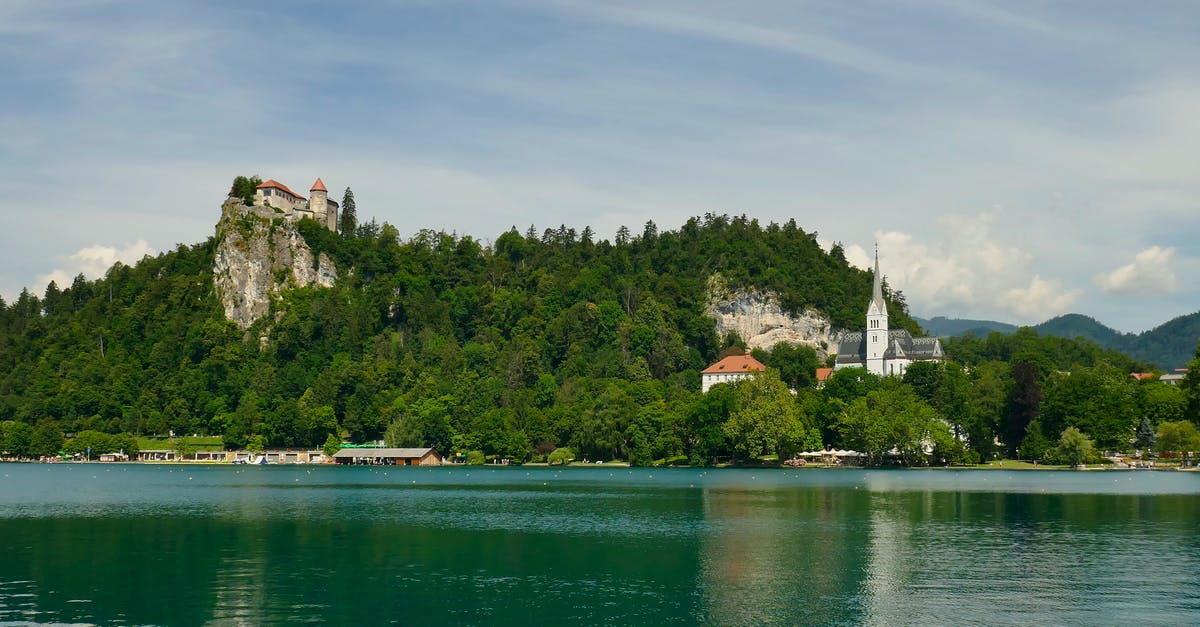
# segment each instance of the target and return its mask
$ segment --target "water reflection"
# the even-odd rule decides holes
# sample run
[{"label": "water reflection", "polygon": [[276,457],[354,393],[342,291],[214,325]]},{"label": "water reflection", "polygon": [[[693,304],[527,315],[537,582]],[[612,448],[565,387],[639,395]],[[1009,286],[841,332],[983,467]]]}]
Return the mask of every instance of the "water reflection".
[{"label": "water reflection", "polygon": [[1003,490],[1004,474],[959,473],[619,471],[469,471],[462,469],[267,469],[115,467],[106,477],[97,465],[57,469],[7,466],[0,495],[0,622],[178,623],[413,622],[413,617],[435,616],[453,623],[521,624],[569,621],[612,624],[952,624],[1097,623],[1182,624],[1200,615],[1200,498],[1193,478],[1164,475],[1149,495],[1130,492],[1129,485],[1155,476],[1065,474],[1059,492],[1040,492],[1056,475],[1032,472],[1012,478],[1013,491]]}]

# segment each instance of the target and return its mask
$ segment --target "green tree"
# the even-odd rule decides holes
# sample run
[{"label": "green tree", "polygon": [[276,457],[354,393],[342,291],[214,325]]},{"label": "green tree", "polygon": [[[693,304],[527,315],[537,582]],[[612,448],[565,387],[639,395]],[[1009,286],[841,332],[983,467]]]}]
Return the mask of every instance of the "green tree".
[{"label": "green tree", "polygon": [[1183,456],[1191,452],[1200,451],[1200,432],[1191,421],[1177,421],[1160,424],[1157,434],[1157,450],[1162,453],[1177,453]]},{"label": "green tree", "polygon": [[734,384],[737,391],[737,409],[733,411],[723,427],[724,434],[732,442],[735,453],[742,459],[751,459],[773,453],[784,456],[798,448],[804,437],[806,431],[800,419],[795,401],[787,387],[779,378],[777,371],[770,369]]},{"label": "green tree", "polygon": [[1149,417],[1143,417],[1136,432],[1135,446],[1147,455],[1155,449],[1157,437]]},{"label": "green tree", "polygon": [[883,462],[886,454],[895,449],[902,462],[909,465],[931,460],[934,450],[951,451],[954,447],[949,427],[940,419],[935,410],[917,396],[911,388],[893,379],[886,379],[880,387],[848,405],[841,416],[838,426],[845,444],[868,455],[868,463],[877,465]]},{"label": "green tree", "polygon": [[1057,457],[1065,463],[1073,467],[1081,465],[1092,455],[1093,447],[1092,441],[1080,431],[1074,427],[1069,427],[1062,432],[1056,449]]},{"label": "green tree", "polygon": [[356,236],[358,226],[355,199],[354,195],[350,187],[346,187],[343,195],[338,223],[338,230],[344,238],[350,239]]},{"label": "green tree", "polygon": [[1152,380],[1137,385],[1139,392],[1139,402],[1142,415],[1150,419],[1152,424],[1161,424],[1165,422],[1173,422],[1186,419],[1188,406],[1188,400],[1183,389],[1178,386],[1164,384],[1156,380]]},{"label": "green tree", "polygon": [[2,445],[4,451],[7,455],[18,458],[26,458],[32,455],[33,428],[27,423],[16,421],[5,421],[4,426],[4,439]]},{"label": "green tree", "polygon": [[29,452],[33,456],[55,456],[61,451],[64,443],[63,433],[55,424],[49,421],[43,421],[33,430],[30,440]]},{"label": "green tree", "polygon": [[322,447],[322,451],[325,456],[332,458],[342,447],[342,443],[341,439],[333,433],[329,433]]},{"label": "green tree", "polygon": [[259,176],[255,175],[250,177],[244,176],[236,176],[231,187],[230,196],[240,198],[248,207],[253,205],[257,188],[263,182]]},{"label": "green tree", "polygon": [[547,458],[548,465],[564,465],[574,460],[575,456],[573,452],[570,448],[560,447],[551,452]]},{"label": "green tree", "polygon": [[780,374],[780,378],[792,389],[798,389],[810,387],[815,384],[815,371],[821,364],[814,349],[808,346],[791,344],[786,342],[776,343],[768,352],[760,349],[752,351],[752,355],[766,366],[776,369]]},{"label": "green tree", "polygon": [[1001,431],[1009,456],[1015,457],[1019,446],[1026,436],[1028,425],[1039,415],[1043,396],[1039,370],[1035,364],[1027,358],[1014,362],[1012,369],[1012,387],[1004,410],[1001,416]]}]

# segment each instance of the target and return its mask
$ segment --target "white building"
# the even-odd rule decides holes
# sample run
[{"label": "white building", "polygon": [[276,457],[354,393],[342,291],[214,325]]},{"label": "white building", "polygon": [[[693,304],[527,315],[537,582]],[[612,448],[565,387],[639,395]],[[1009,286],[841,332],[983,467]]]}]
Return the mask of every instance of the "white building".
[{"label": "white building", "polygon": [[319,177],[313,184],[310,190],[311,198],[305,198],[278,181],[270,179],[257,186],[254,201],[254,206],[269,206],[280,210],[289,221],[294,222],[304,218],[313,219],[330,230],[337,231],[339,205],[328,197],[328,191]]},{"label": "white building", "polygon": [[866,331],[844,333],[839,342],[835,370],[851,367],[864,367],[873,374],[884,376],[902,376],[910,363],[918,361],[939,361],[945,358],[939,338],[933,337],[913,337],[906,329],[889,330],[887,307],[883,297],[882,277],[876,252],[873,292],[866,316]]},{"label": "white building", "polygon": [[751,377],[756,372],[766,371],[766,366],[751,356],[743,354],[744,355],[731,355],[724,358],[702,371],[702,393],[707,393],[712,386],[721,383],[729,383]]}]

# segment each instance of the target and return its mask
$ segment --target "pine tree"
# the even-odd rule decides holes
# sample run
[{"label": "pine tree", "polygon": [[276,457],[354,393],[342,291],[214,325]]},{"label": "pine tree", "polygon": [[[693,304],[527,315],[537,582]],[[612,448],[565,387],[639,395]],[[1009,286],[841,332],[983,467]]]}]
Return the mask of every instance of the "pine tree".
[{"label": "pine tree", "polygon": [[356,235],[357,225],[356,209],[354,195],[351,188],[347,187],[344,192],[342,202],[338,228],[344,238],[352,238]]},{"label": "pine tree", "polygon": [[1135,444],[1139,449],[1143,449],[1148,453],[1154,449],[1156,444],[1156,435],[1152,425],[1148,417],[1143,417],[1139,426],[1136,432],[1136,439]]}]

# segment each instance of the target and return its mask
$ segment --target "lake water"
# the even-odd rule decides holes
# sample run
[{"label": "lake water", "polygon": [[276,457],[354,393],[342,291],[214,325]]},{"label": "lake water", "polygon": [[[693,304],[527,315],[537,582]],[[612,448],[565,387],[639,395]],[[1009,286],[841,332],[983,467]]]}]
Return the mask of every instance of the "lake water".
[{"label": "lake water", "polygon": [[700,470],[467,468],[261,467],[0,464],[0,623],[198,624],[331,623],[568,624],[922,624],[955,625],[1085,624],[1200,625],[1200,474],[1176,472],[1025,472],[918,470]]}]

